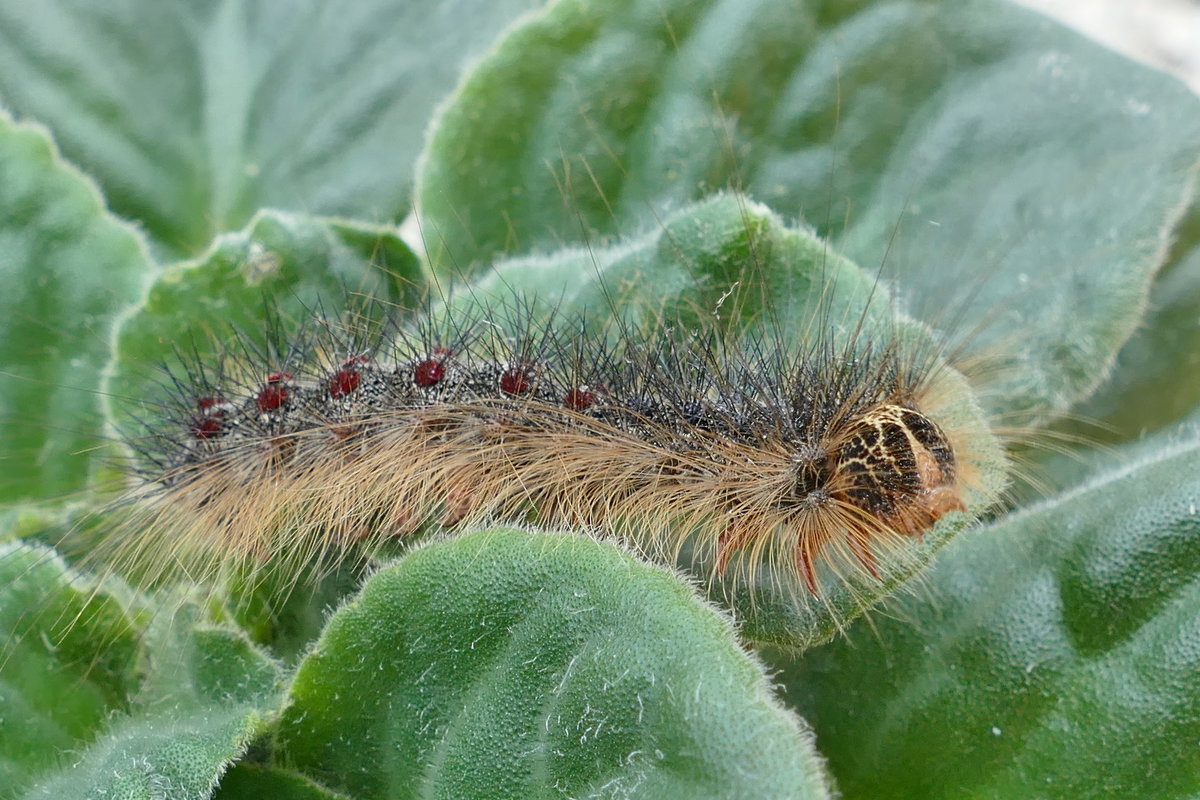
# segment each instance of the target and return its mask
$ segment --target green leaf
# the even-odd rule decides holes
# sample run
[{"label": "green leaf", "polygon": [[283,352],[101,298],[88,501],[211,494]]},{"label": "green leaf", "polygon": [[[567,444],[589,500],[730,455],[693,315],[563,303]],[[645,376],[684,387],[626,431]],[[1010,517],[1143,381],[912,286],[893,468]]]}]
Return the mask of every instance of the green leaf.
[{"label": "green leaf", "polygon": [[[1172,250],[1173,255],[1156,281],[1151,294],[1147,318],[1118,356],[1114,374],[1101,393],[1078,410],[1084,423],[1073,428],[1088,438],[1112,442],[1133,438],[1155,429],[1167,427],[1200,408],[1200,331],[1196,311],[1200,306],[1200,204],[1193,208],[1180,226]],[[1088,421],[1101,421],[1106,428],[1099,430]]]},{"label": "green leaf", "polygon": [[347,215],[385,223],[407,213],[411,169],[433,106],[452,86],[463,63],[489,43],[504,24],[535,4],[536,0],[437,3],[380,1],[330,5],[318,0],[198,3],[181,0],[125,0],[100,6],[86,0],[6,1],[0,4],[0,101],[18,114],[36,117],[54,129],[66,154],[98,178],[117,213],[141,222],[161,247],[176,253],[198,253],[218,232],[244,226],[260,207],[271,206],[317,214]]},{"label": "green leaf", "polygon": [[282,692],[281,675],[277,666],[253,646],[240,632],[203,621],[196,607],[167,600],[151,627],[146,645],[149,665],[147,681],[137,696],[133,713],[115,720],[72,766],[59,768],[26,793],[23,798],[80,798],[203,800],[210,797],[220,776],[263,730],[265,717],[277,709]]},{"label": "green leaf", "polygon": [[114,585],[83,581],[50,550],[15,542],[0,545],[0,798],[11,798],[37,774],[58,765],[61,755],[95,738],[112,709],[125,707],[139,680],[137,665],[139,625]]},{"label": "green leaf", "polygon": [[235,704],[269,708],[279,694],[281,675],[278,666],[251,643],[240,630],[213,623],[203,618],[197,606],[187,605],[176,609],[168,602],[164,605],[171,611],[159,615],[151,627],[147,646],[151,663],[151,670],[137,697],[138,706],[154,713],[169,705],[187,710]]},{"label": "green leaf", "polygon": [[[1048,489],[1062,489],[1084,480],[1110,459],[1106,448],[1122,442],[1121,452],[1134,459],[1153,452],[1159,442],[1154,438],[1139,438],[1156,431],[1164,431],[1187,420],[1200,421],[1200,325],[1196,325],[1196,310],[1200,305],[1200,205],[1194,206],[1180,225],[1168,261],[1154,283],[1145,319],[1117,356],[1113,372],[1101,389],[1066,418],[1055,422],[1050,433],[1034,437],[1018,455],[1023,471],[1034,478],[1039,488],[1024,487],[1023,495],[1032,498],[1043,496]],[[1071,442],[1073,447],[1044,446],[1052,442]]]},{"label": "green leaf", "polygon": [[260,565],[243,565],[230,570],[221,577],[225,588],[222,599],[231,619],[245,631],[252,641],[265,647],[272,655],[292,666],[302,657],[324,628],[332,611],[360,588],[371,565],[352,558],[332,564],[318,561],[302,570],[262,569]]},{"label": "green leaf", "polygon": [[955,541],[928,575],[928,587],[826,648],[811,652],[786,675],[794,699],[812,722],[846,798],[923,798],[998,797],[1094,798],[1123,797],[1190,798],[1200,792],[1200,580],[1200,442],[1193,432],[1181,441],[1163,441],[1147,460],[1127,460],[1080,488]]},{"label": "green leaf", "polygon": [[0,111],[0,280],[6,288],[0,300],[0,467],[0,501],[61,497],[82,487],[97,457],[96,441],[102,439],[100,377],[110,346],[112,319],[138,298],[151,266],[139,236],[109,214],[93,184],[60,158],[44,129],[15,124]]},{"label": "green leaf", "polygon": [[776,706],[762,669],[737,646],[729,621],[696,599],[690,588],[673,575],[642,563],[610,544],[567,535],[494,528],[425,547],[372,577],[359,598],[336,614],[313,653],[300,665],[277,736],[277,759],[357,798],[436,797],[827,797],[819,760],[798,720]]},{"label": "green leaf", "polygon": [[[843,338],[856,333],[865,314],[865,327],[871,330],[894,323],[893,308],[873,277],[848,260],[830,252],[829,245],[806,229],[789,227],[773,211],[738,194],[725,193],[682,207],[651,227],[604,246],[566,248],[547,254],[505,259],[470,284],[468,290],[451,296],[445,305],[452,309],[481,302],[511,303],[515,296],[528,305],[534,318],[583,316],[602,328],[617,317],[633,328],[661,325],[665,319],[689,328],[719,324],[725,333],[757,335],[773,342],[780,331],[804,330],[804,322],[818,314],[832,320],[829,327],[840,327]],[[813,332],[813,337],[830,335],[823,330]],[[788,334],[789,341],[804,338]]]},{"label": "green leaf", "polygon": [[523,253],[627,231],[711,191],[735,187],[784,214],[804,216],[858,264],[887,264],[934,323],[966,327],[974,352],[998,357],[996,407],[1039,414],[1064,409],[1096,386],[1117,349],[1135,327],[1168,233],[1190,195],[1200,146],[1200,100],[1172,79],[1121,58],[1030,12],[990,0],[798,5],[790,0],[751,0],[747,2],[626,0],[603,3],[561,0],[511,33],[466,79],[435,123],[418,178],[418,202],[433,263],[445,273],[474,272],[499,254]]},{"label": "green leaf", "polygon": [[233,766],[222,778],[217,791],[213,796],[215,800],[317,800],[349,800],[348,796],[332,792],[310,781],[302,775],[286,770],[253,766],[244,763],[240,763]]},{"label": "green leaf", "polygon": [[[124,320],[120,330],[110,386],[117,395],[150,404],[165,399],[160,368],[177,366],[181,352],[191,366],[199,362],[213,370],[220,355],[229,354],[243,361],[275,334],[295,335],[295,328],[307,325],[318,310],[335,318],[342,308],[324,306],[324,302],[344,303],[348,292],[351,298],[388,303],[408,301],[424,286],[418,259],[392,229],[267,210],[259,212],[244,230],[219,236],[201,257],[170,266],[160,273],[142,304]],[[247,364],[268,370],[268,364]],[[120,410],[142,413],[135,407]]]}]

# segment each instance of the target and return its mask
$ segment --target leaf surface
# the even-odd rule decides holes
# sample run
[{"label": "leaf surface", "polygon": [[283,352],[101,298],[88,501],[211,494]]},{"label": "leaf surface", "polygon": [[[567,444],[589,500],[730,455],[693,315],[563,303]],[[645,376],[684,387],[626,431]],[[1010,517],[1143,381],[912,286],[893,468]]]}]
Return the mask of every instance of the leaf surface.
[{"label": "leaf surface", "polygon": [[202,385],[205,379],[219,383],[221,360],[229,361],[231,380],[248,381],[250,386],[270,372],[287,368],[305,334],[320,341],[325,332],[314,324],[316,317],[329,316],[327,323],[337,330],[340,314],[356,303],[365,314],[417,296],[425,282],[416,257],[393,229],[264,209],[242,230],[219,236],[205,253],[194,259],[170,265],[157,275],[144,300],[124,318],[116,343],[116,356],[108,386],[126,401],[116,404],[115,417],[128,424],[130,414],[154,425],[163,412],[155,405],[174,397],[181,389],[163,374],[164,367],[200,396],[219,387]]},{"label": "leaf surface", "polygon": [[479,531],[420,549],[372,577],[359,597],[334,616],[320,641],[298,670],[276,740],[276,758],[335,789],[360,798],[620,797],[815,798],[828,796],[820,764],[799,721],[776,706],[764,673],[736,644],[730,624],[673,575],[637,561],[612,545],[580,537],[502,529]]},{"label": "leaf surface", "polygon": [[137,690],[140,621],[116,586],[83,581],[50,549],[18,542],[0,543],[0,799],[9,800],[41,773],[59,766],[58,754],[74,750],[99,734],[111,709],[127,707],[129,696]]},{"label": "leaf surface", "polygon": [[60,157],[46,131],[34,125],[16,124],[0,111],[0,279],[6,289],[0,297],[0,503],[17,500],[58,498],[82,488],[102,452],[104,399],[100,389],[103,367],[109,355],[112,322],[139,297],[152,267],[140,235],[108,213],[95,185]]},{"label": "leaf surface", "polygon": [[253,646],[240,631],[205,621],[195,606],[167,601],[149,628],[146,645],[147,678],[134,699],[130,714],[112,718],[104,731],[71,762],[46,775],[21,797],[26,800],[89,800],[100,797],[117,800],[155,798],[175,800],[208,800],[229,763],[244,754],[253,739],[264,731],[267,717],[278,709],[282,688],[282,675],[276,664]]},{"label": "leaf surface", "polygon": [[99,5],[84,0],[6,1],[0,4],[0,104],[52,126],[66,155],[97,178],[116,213],[140,222],[163,252],[178,255],[198,254],[217,233],[243,227],[261,207],[276,207],[310,214],[352,216],[379,223],[401,219],[408,209],[411,171],[433,105],[453,86],[463,62],[482,50],[505,24],[536,4],[536,0],[426,2],[382,0],[349,3],[225,0],[218,2],[127,0]]}]

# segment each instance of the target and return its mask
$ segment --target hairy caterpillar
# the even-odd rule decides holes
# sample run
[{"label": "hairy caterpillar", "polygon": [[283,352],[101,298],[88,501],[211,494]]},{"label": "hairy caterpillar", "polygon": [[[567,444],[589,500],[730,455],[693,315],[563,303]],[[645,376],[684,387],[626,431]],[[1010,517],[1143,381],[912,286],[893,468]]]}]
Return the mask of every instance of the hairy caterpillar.
[{"label": "hairy caterpillar", "polygon": [[977,413],[961,413],[964,384],[927,344],[905,338],[898,328],[858,322],[859,331],[841,338],[828,333],[829,319],[811,319],[802,332],[721,332],[709,316],[647,328],[618,321],[598,330],[580,315],[533,313],[533,304],[514,298],[451,304],[439,314],[399,323],[365,338],[323,323],[325,333],[276,347],[274,357],[245,346],[222,363],[192,362],[175,380],[167,410],[137,442],[145,483],[133,511],[140,534],[116,544],[121,560],[147,562],[153,573],[178,568],[202,577],[220,562],[309,564],[337,558],[349,549],[404,538],[430,523],[457,528],[500,520],[614,535],[656,556],[674,560],[684,550],[712,576],[790,575],[809,596],[822,596],[822,566],[834,581],[852,571],[880,581],[877,557],[898,558],[944,514],[979,509],[981,442],[991,438]]}]

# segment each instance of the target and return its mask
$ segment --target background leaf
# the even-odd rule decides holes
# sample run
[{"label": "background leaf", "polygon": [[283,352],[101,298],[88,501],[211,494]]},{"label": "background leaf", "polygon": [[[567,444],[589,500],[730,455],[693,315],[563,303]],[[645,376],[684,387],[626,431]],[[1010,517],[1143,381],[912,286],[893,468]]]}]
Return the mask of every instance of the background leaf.
[{"label": "background leaf", "polygon": [[[885,292],[879,290],[874,279],[849,260],[830,252],[829,245],[806,229],[790,227],[773,211],[738,194],[726,193],[685,205],[647,228],[601,246],[564,248],[550,253],[501,260],[444,304],[449,308],[480,303],[512,303],[514,296],[529,304],[534,318],[583,316],[600,328],[618,318],[635,330],[679,324],[687,328],[719,326],[724,334],[758,336],[773,346],[798,347],[803,339],[851,337],[861,325],[870,330],[896,322]],[[817,314],[828,322],[824,329],[808,331],[805,323]]]},{"label": "background leaf", "polygon": [[100,375],[109,352],[112,320],[139,296],[151,266],[138,235],[110,215],[92,183],[60,159],[47,133],[37,126],[16,124],[0,112],[0,280],[6,288],[0,299],[0,503],[19,499],[60,497],[82,487],[98,453],[97,442],[102,440]]},{"label": "background leaf", "polygon": [[[264,364],[268,339],[297,335],[297,329],[312,329],[314,316],[328,315],[336,326],[343,303],[402,303],[420,294],[425,281],[416,257],[393,229],[267,210],[259,212],[244,230],[220,236],[201,257],[169,266],[158,275],[143,303],[125,318],[121,327],[109,384],[127,399],[120,410],[158,422],[162,412],[154,407],[175,389],[162,373],[163,367],[179,371],[180,359],[193,368],[200,362],[213,371],[222,355],[244,362],[242,379],[286,366]],[[287,358],[286,346],[279,358]]]},{"label": "background leaf", "polygon": [[[570,303],[612,311],[595,273],[682,314],[708,311],[741,278],[738,312],[777,307],[772,292],[794,296],[797,263],[820,263],[839,275],[869,277],[746,197],[806,218],[837,242],[834,248],[905,282],[901,295],[938,326],[967,332],[978,354],[1008,353],[993,409],[1045,412],[1069,407],[1104,375],[1116,346],[1129,334],[1178,210],[1191,194],[1198,147],[1197,99],[1161,77],[1084,43],[1039,18],[984,0],[795,4],[783,0],[560,3],[509,39],[475,72],[442,118],[422,174],[423,229],[444,278],[488,274],[481,289],[508,281],[540,292],[553,277],[572,295]],[[131,364],[158,363],[178,333],[209,337],[212,319],[262,328],[264,295],[302,319],[316,299],[347,288],[408,302],[423,273],[388,224],[408,209],[408,167],[433,99],[448,85],[460,59],[511,17],[508,3],[354,7],[0,1],[0,102],[46,120],[61,134],[65,149],[98,176],[119,212],[143,222],[161,253],[201,253],[217,231],[248,224],[187,264],[168,269],[122,336],[117,391],[152,404]],[[928,592],[894,607],[903,621],[861,626],[788,673],[796,704],[814,716],[850,796],[1194,796],[1198,739],[1193,441],[1136,448],[1146,460],[954,547]],[[603,679],[614,664],[571,660],[561,635],[585,635],[591,622],[576,604],[584,581],[539,549],[507,584],[477,586],[466,610],[438,600],[467,592],[466,583],[443,585],[442,563],[368,596],[400,607],[384,624],[352,605],[310,661],[280,742],[307,770],[352,786],[435,777],[434,789],[490,788],[529,778],[511,730],[555,739],[585,788],[614,794],[639,778],[642,791],[692,797],[767,761],[757,778],[788,780],[823,794],[825,781],[802,734],[718,625],[720,668],[698,670],[725,706],[692,731],[695,680],[661,699],[664,725],[634,735],[703,753],[684,769],[652,769],[626,731],[591,726],[596,695],[626,699],[603,718],[629,722],[634,695]],[[135,299],[151,266],[138,237],[119,226],[40,132],[0,123],[0,269],[14,270],[1,364],[25,381],[0,386],[0,451],[11,497],[47,497],[82,487],[90,454],[73,466],[63,458],[100,433],[92,400],[70,406],[62,385],[93,389],[109,344],[109,321]],[[131,700],[129,637],[105,627],[109,599],[62,594],[64,613],[98,602],[98,628],[78,625],[90,649],[98,631],[116,642],[112,674],[81,672],[22,612],[11,618],[0,682],[38,699],[64,674],[77,676],[81,721],[27,732],[39,744],[12,775],[54,768],[48,748],[72,747],[79,768],[49,777],[34,796],[204,796],[279,706],[279,669],[235,631],[185,616],[148,646],[148,680]],[[1163,312],[1110,404],[1126,431],[1166,422],[1195,406],[1187,384],[1190,259],[1181,254],[1158,292]],[[284,766],[241,765],[221,791],[332,795]],[[434,768],[425,759],[347,774],[339,754],[409,736],[410,753],[436,742]],[[661,604],[600,586],[588,590],[623,610],[601,637],[606,647],[630,646],[629,629],[650,626],[646,608]],[[457,575],[502,573],[508,545],[457,551]],[[563,733],[521,702],[522,679],[569,707]],[[488,708],[477,687],[494,687],[496,663],[512,666],[516,700]],[[797,616],[759,605],[745,632],[768,640]],[[558,659],[513,660],[507,622]],[[677,672],[679,646],[669,651],[668,666],[610,675],[643,680]],[[451,702],[430,703],[429,687],[447,663],[468,670],[437,685]],[[775,733],[729,748],[724,725]],[[378,658],[447,642],[423,663]],[[498,773],[472,769],[478,752],[511,757]],[[105,708],[129,709],[94,742]],[[499,595],[524,592],[522,605],[489,612]],[[347,729],[361,738],[346,745],[338,714],[370,721]],[[336,691],[369,675],[354,706]],[[934,547],[963,521],[951,519],[925,540]],[[384,225],[351,223],[316,215],[347,213]],[[604,676],[579,698],[570,694],[583,678]],[[485,272],[497,252],[521,256]],[[562,619],[538,629],[551,602]],[[462,630],[443,630],[441,621],[458,613]]]},{"label": "background leaf", "polygon": [[695,798],[827,797],[820,764],[800,723],[776,707],[763,672],[736,644],[728,621],[697,600],[689,588],[670,573],[642,564],[610,544],[572,536],[499,529],[477,532],[421,549],[371,578],[360,597],[335,615],[314,651],[300,664],[277,736],[277,759],[355,797],[664,797],[674,795]]},{"label": "background leaf", "polygon": [[[1084,435],[1087,440],[1110,442],[1124,441],[1169,426],[1200,408],[1200,293],[1200,206],[1192,208],[1177,230],[1171,258],[1158,277],[1151,293],[1147,317],[1118,357],[1114,373],[1102,392],[1078,409],[1083,422],[1067,429]],[[1107,427],[1098,429],[1094,421],[1102,422]]]},{"label": "background leaf", "polygon": [[281,694],[281,675],[277,666],[247,641],[241,632],[205,621],[194,606],[168,603],[152,624],[145,647],[148,661],[147,679],[134,700],[132,713],[112,720],[103,734],[70,766],[64,765],[21,796],[30,800],[41,798],[64,800],[168,798],[172,800],[204,800],[210,797],[219,777],[263,729],[265,718],[278,707]]},{"label": "background leaf", "polygon": [[917,314],[954,329],[967,320],[972,348],[997,360],[996,409],[1035,416],[1065,409],[1094,388],[1138,319],[1150,279],[1162,258],[1167,235],[1190,196],[1200,147],[1200,101],[1176,81],[1114,55],[1033,13],[1000,2],[814,3],[627,0],[601,4],[564,0],[512,32],[473,72],[437,119],[417,182],[423,228],[435,265],[447,274],[471,273],[500,253],[519,253],[598,238],[644,224],[682,203],[730,185],[786,214],[801,214],[858,264],[886,266],[924,306]]},{"label": "background leaf", "polygon": [[503,25],[536,4],[536,0],[424,2],[396,0],[344,3],[226,0],[208,3],[125,0],[99,5],[83,0],[52,0],[37,4],[7,0],[0,4],[0,104],[52,126],[66,154],[99,180],[115,212],[142,223],[161,249],[176,254],[198,253],[219,232],[244,226],[261,206],[314,214],[356,216],[375,223],[402,218],[408,209],[410,172],[432,107],[453,85],[462,64],[488,44]]},{"label": "background leaf", "polygon": [[1126,460],[1080,488],[954,541],[928,575],[928,587],[854,630],[848,638],[811,652],[785,673],[790,697],[812,723],[846,798],[1044,797],[1049,798],[1194,797],[1200,788],[1200,757],[1194,745],[1200,735],[1200,512],[1200,441],[1192,431],[1174,444],[1164,438],[1148,458]]},{"label": "background leaf", "polygon": [[329,791],[298,774],[285,770],[267,768],[240,763],[233,766],[221,779],[220,785],[213,796],[215,800],[308,800],[350,800],[346,796]]},{"label": "background leaf", "polygon": [[10,800],[38,774],[57,766],[61,756],[92,740],[98,734],[111,710],[125,708],[140,679],[137,661],[140,622],[114,584],[103,586],[81,580],[50,549],[11,542],[0,545],[0,798]]}]

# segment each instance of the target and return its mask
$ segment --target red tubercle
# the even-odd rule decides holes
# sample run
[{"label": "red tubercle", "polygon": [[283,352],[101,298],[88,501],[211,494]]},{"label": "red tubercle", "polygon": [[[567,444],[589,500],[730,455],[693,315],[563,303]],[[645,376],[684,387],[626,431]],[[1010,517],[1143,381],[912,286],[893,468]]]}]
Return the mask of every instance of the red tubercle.
[{"label": "red tubercle", "polygon": [[421,361],[413,369],[413,383],[420,388],[429,388],[439,383],[445,377],[446,369],[443,357],[433,357]]},{"label": "red tubercle", "polygon": [[221,420],[224,416],[224,410],[220,407],[227,401],[219,396],[205,396],[199,398],[196,403],[197,409],[200,413],[190,424],[189,429],[193,436],[199,440],[209,439],[221,433],[222,427]]},{"label": "red tubercle", "polygon": [[354,392],[359,386],[361,382],[361,373],[359,368],[371,362],[371,356],[360,354],[345,359],[338,370],[332,374],[328,382],[328,391],[331,398],[339,398]]},{"label": "red tubercle", "polygon": [[272,384],[263,388],[259,393],[257,397],[257,403],[260,410],[266,412],[276,410],[282,406],[287,402],[289,396],[289,392],[286,386]]},{"label": "red tubercle", "polygon": [[503,371],[499,377],[499,389],[505,394],[513,396],[525,394],[532,390],[535,366],[532,362],[522,361],[513,364]]},{"label": "red tubercle", "polygon": [[222,427],[221,419],[223,412],[217,411],[208,416],[195,420],[190,427],[191,434],[198,440],[203,440],[211,438],[219,434]]},{"label": "red tubercle", "polygon": [[260,410],[264,412],[274,411],[288,402],[290,392],[285,382],[292,378],[292,373],[278,371],[270,373],[267,377],[267,384],[260,391],[257,396],[257,404]]},{"label": "red tubercle", "polygon": [[328,383],[328,391],[331,398],[339,398],[355,391],[361,383],[361,375],[357,370],[349,368],[342,368],[332,375]]},{"label": "red tubercle", "polygon": [[574,411],[582,411],[591,407],[594,403],[594,397],[592,392],[586,387],[582,386],[567,392],[562,401],[563,406]]}]

